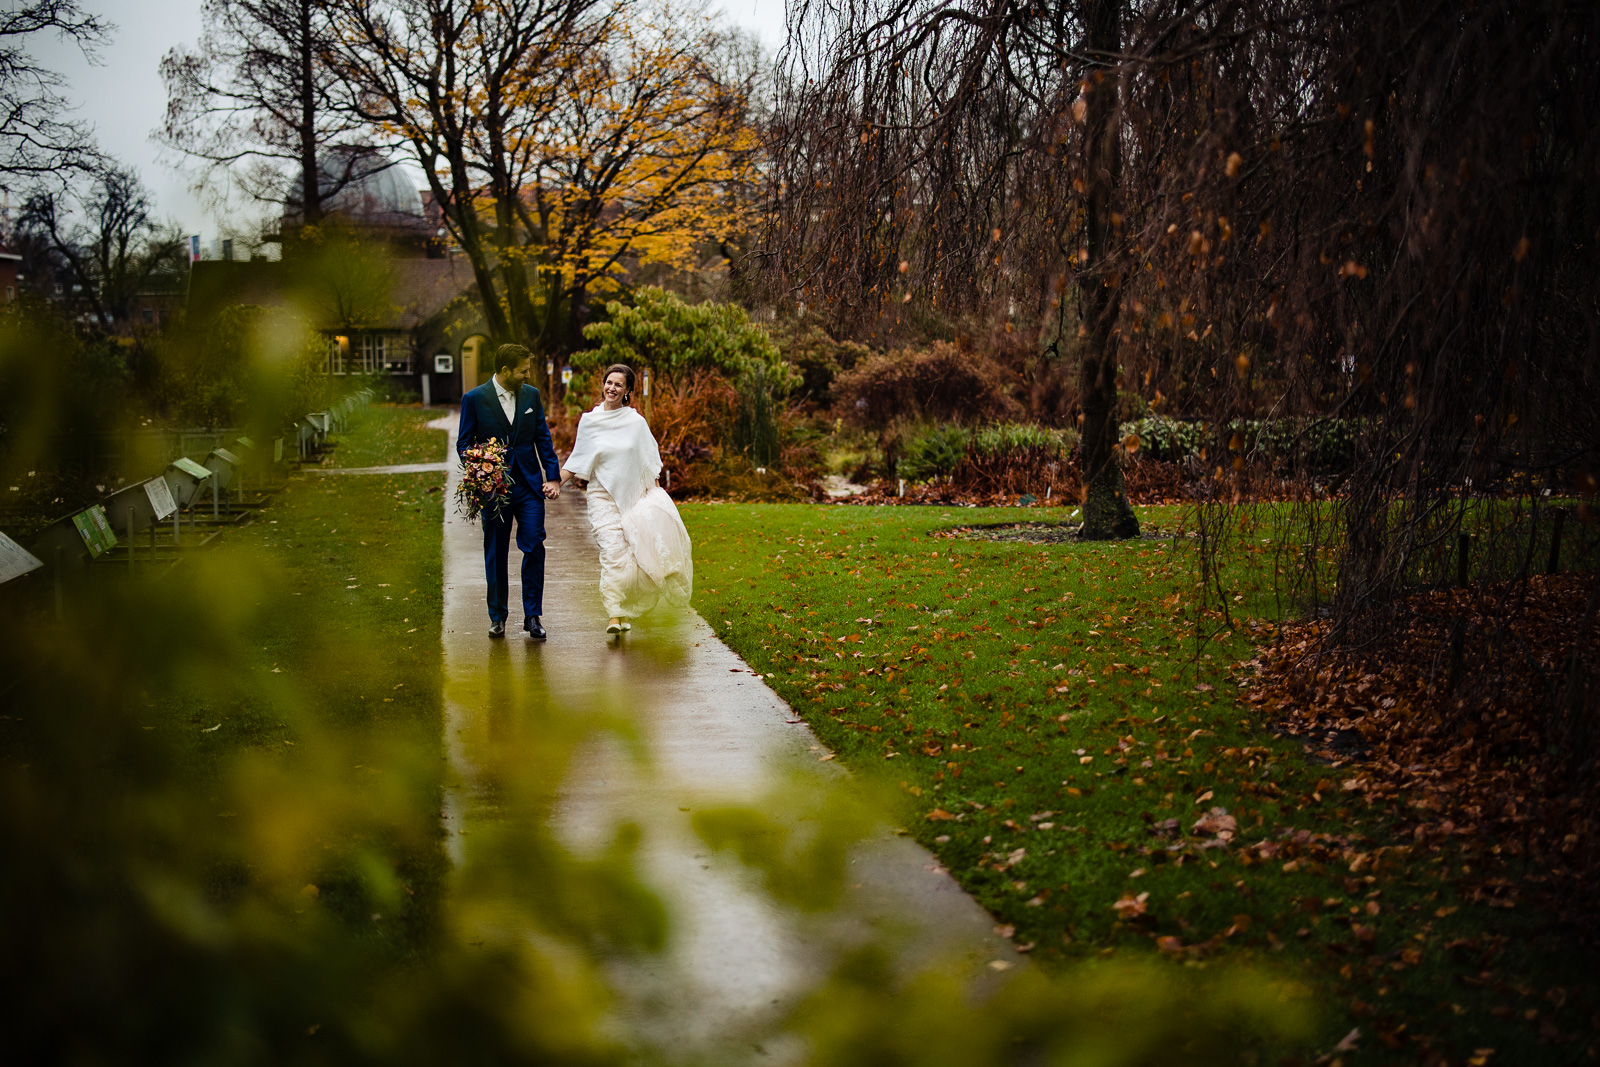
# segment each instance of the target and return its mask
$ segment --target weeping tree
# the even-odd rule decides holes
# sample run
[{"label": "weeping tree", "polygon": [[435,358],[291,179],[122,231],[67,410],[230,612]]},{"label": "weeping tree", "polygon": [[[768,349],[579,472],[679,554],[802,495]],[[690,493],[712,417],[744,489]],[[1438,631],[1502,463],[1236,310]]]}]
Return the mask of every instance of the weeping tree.
[{"label": "weeping tree", "polygon": [[[1280,561],[1284,591],[1298,608],[1326,613],[1333,644],[1378,646],[1392,634],[1409,593],[1461,580],[1463,535],[1471,536],[1468,578],[1498,579],[1476,587],[1484,616],[1508,621],[1522,609],[1529,579],[1545,564],[1554,502],[1592,490],[1600,431],[1595,405],[1600,367],[1600,154],[1590,133],[1600,100],[1600,73],[1589,59],[1600,21],[1592,6],[1548,0],[1536,4],[1488,3],[1461,10],[1420,3],[1191,5],[1164,40],[1185,62],[1142,71],[1126,82],[1124,152],[1131,157],[1166,156],[1155,183],[1137,188],[1133,247],[1144,262],[1128,293],[1134,358],[1220,428],[1271,415],[1303,415],[1303,440],[1337,419],[1355,436],[1351,460],[1343,471],[1318,470],[1307,447],[1269,449],[1238,428],[1212,434],[1198,485],[1207,595],[1224,620],[1230,598],[1217,561],[1243,502],[1269,496],[1298,498],[1295,509],[1273,508],[1293,550]],[[1592,517],[1582,503],[1566,530],[1580,554],[1593,539]],[[1466,665],[1466,674],[1492,688],[1497,656]]]},{"label": "weeping tree", "polygon": [[948,315],[1024,321],[1054,354],[1077,356],[1085,496],[1083,536],[1092,539],[1136,537],[1140,529],[1123,490],[1117,434],[1119,366],[1125,342],[1128,286],[1139,259],[1130,237],[1132,172],[1162,160],[1129,157],[1127,87],[1131,70],[1128,13],[1122,0],[1084,0],[1051,8],[995,3],[946,4],[911,0],[855,0],[841,5],[792,7],[783,97],[778,113],[773,217],[765,254],[779,296],[820,309],[843,331],[858,327],[915,302]]},{"label": "weeping tree", "polygon": [[[1411,588],[1454,576],[1456,539],[1480,502],[1514,497],[1524,506],[1477,509],[1499,526],[1474,549],[1485,573],[1526,576],[1546,493],[1592,492],[1597,440],[1595,360],[1600,328],[1600,188],[1593,125],[1600,102],[1600,70],[1589,60],[1600,24],[1593,6],[1560,0],[1454,5],[1303,0],[1086,0],[1041,6],[994,0],[853,0],[793,6],[775,139],[773,210],[764,255],[774,293],[849,330],[922,305],[1036,332],[1040,349],[1077,357],[1086,488],[1085,537],[1132,533],[1116,470],[1113,411],[1131,396],[1150,409],[1205,419],[1209,437],[1196,456],[1202,530],[1229,530],[1231,508],[1266,491],[1305,499],[1284,580],[1303,607],[1327,601],[1341,642],[1383,634],[1386,609]],[[1308,440],[1336,419],[1356,434],[1353,463],[1329,479],[1293,443],[1272,458],[1236,426],[1243,420],[1297,416]],[[1208,535],[1201,560],[1210,602],[1226,616],[1226,584],[1215,564],[1225,541]]]}]

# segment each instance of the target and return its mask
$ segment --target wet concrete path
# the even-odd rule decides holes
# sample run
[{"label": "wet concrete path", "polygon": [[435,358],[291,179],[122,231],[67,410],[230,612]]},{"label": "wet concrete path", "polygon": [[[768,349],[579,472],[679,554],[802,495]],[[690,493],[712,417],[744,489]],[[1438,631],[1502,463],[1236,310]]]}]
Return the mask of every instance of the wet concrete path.
[{"label": "wet concrete path", "polygon": [[[598,561],[581,494],[569,488],[547,506],[546,643],[521,636],[516,552],[511,565],[513,616],[506,641],[488,639],[480,528],[454,513],[455,467],[451,465],[443,536],[447,785],[444,816],[459,885],[473,885],[469,936],[493,939],[535,936],[520,926],[520,907],[535,896],[537,874],[518,853],[518,820],[542,819],[564,846],[582,855],[600,854],[625,820],[641,827],[640,875],[665,902],[670,919],[667,949],[658,953],[618,953],[604,968],[620,999],[614,1022],[627,1039],[671,1061],[710,1058],[763,1063],[794,1061],[798,1050],[754,1039],[852,946],[874,937],[891,937],[904,967],[945,960],[974,976],[1005,970],[1018,959],[995,933],[991,917],[958,887],[931,854],[883,822],[853,849],[842,905],[821,915],[779,904],[762,889],[759,874],[705,845],[691,828],[692,811],[712,803],[758,804],[786,782],[810,783],[812,793],[843,790],[846,775],[787,705],[692,612],[672,620],[648,616],[621,640],[606,638],[598,587]],[[609,722],[618,715],[633,729],[575,737],[575,748],[563,748],[575,724]],[[433,424],[450,432],[453,457],[454,415]],[[784,816],[783,804],[768,804],[769,814]]]}]

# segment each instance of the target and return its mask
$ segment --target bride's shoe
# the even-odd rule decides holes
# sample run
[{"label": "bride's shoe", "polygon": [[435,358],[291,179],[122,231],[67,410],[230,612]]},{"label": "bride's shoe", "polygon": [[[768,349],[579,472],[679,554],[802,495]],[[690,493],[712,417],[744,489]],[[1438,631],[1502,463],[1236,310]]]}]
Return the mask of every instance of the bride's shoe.
[{"label": "bride's shoe", "polygon": [[621,631],[626,632],[631,631],[631,624],[628,620],[623,620],[620,625]]},{"label": "bride's shoe", "polygon": [[610,635],[620,634],[624,629],[626,625],[619,620],[614,618],[607,624],[606,633]]}]

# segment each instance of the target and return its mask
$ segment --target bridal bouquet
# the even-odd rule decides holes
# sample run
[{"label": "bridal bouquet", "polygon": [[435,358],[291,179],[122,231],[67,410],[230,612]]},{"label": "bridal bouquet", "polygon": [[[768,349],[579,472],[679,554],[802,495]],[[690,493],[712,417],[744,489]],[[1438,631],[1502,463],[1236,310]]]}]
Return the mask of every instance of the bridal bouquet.
[{"label": "bridal bouquet", "polygon": [[512,482],[506,456],[506,447],[495,439],[487,443],[467,448],[462,453],[463,474],[456,491],[458,511],[469,520],[476,520],[482,513],[496,519],[510,505]]}]

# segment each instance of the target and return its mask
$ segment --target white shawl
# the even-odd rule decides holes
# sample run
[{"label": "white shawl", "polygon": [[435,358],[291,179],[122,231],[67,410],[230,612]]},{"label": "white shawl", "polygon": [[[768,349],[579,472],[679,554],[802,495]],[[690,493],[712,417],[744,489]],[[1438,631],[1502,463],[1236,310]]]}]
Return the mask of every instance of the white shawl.
[{"label": "white shawl", "polygon": [[643,416],[628,405],[609,411],[598,405],[580,417],[573,449],[563,466],[578,477],[599,482],[613,498],[623,515],[627,514],[656,479],[662,468],[658,446]]}]

